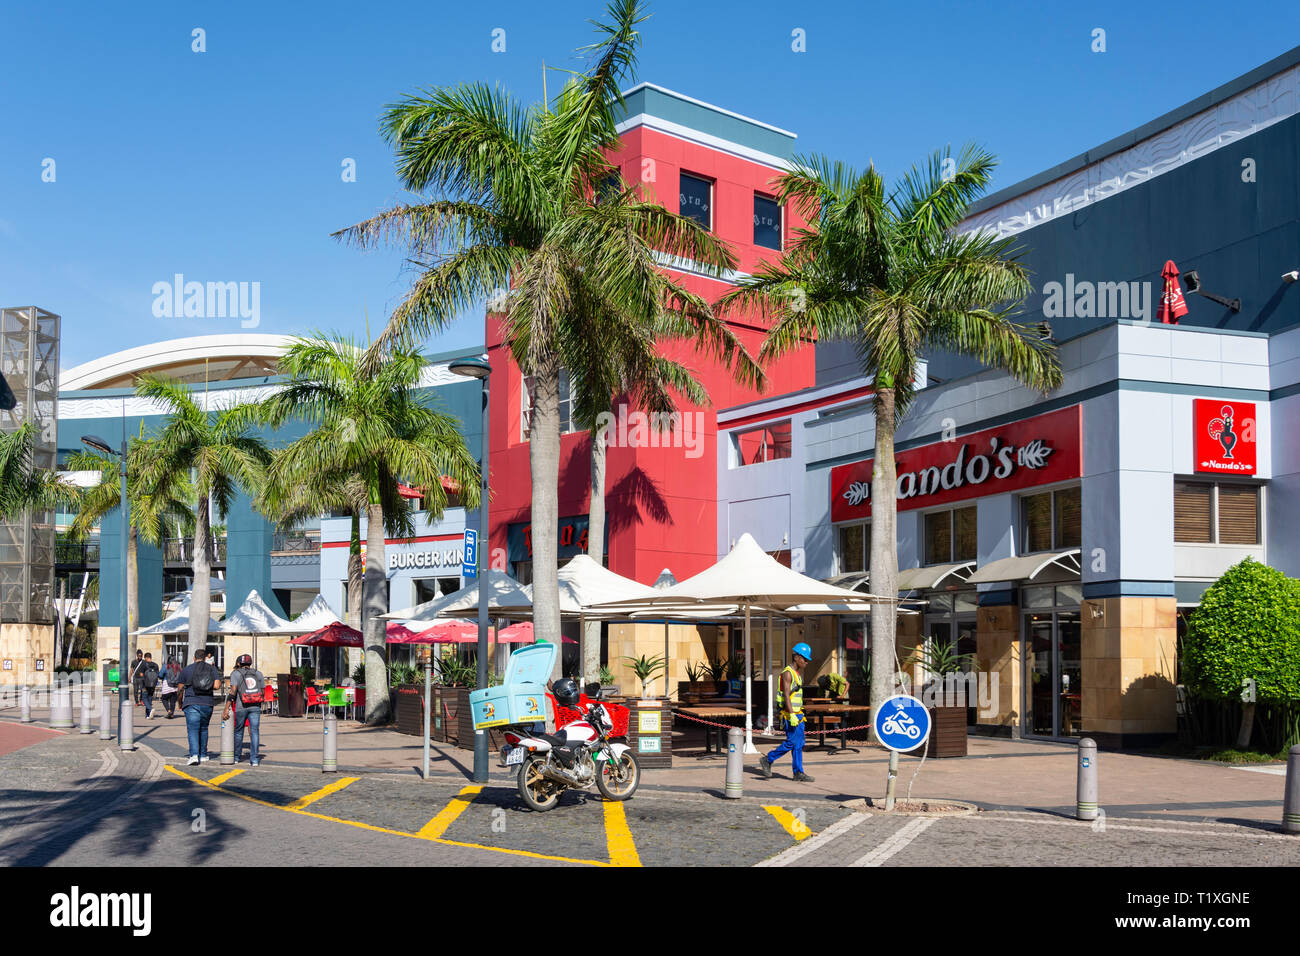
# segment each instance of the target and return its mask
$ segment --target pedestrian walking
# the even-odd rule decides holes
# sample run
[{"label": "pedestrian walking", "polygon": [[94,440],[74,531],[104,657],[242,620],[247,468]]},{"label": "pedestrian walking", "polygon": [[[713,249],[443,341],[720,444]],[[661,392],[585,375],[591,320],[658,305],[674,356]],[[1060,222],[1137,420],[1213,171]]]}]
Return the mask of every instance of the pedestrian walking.
[{"label": "pedestrian walking", "polygon": [[215,667],[205,661],[207,651],[201,648],[195,653],[195,661],[178,675],[177,685],[183,695],[182,705],[185,716],[189,751],[188,766],[208,761],[208,742],[209,726],[215,703],[213,691],[219,675]]},{"label": "pedestrian walking", "polygon": [[791,752],[794,770],[793,779],[800,782],[814,782],[814,778],[804,773],[803,758],[806,719],[803,710],[803,671],[811,659],[811,649],[807,643],[799,642],[792,649],[791,664],[784,668],[780,676],[780,690],[777,697],[786,738],[780,747],[759,759],[759,772],[766,778],[772,777],[772,764],[786,752]]},{"label": "pedestrian walking", "polygon": [[145,719],[153,719],[153,712],[154,696],[159,683],[159,670],[157,665],[152,659],[151,653],[145,653],[140,667],[141,677],[141,697],[145,710]]},{"label": "pedestrian walking", "polygon": [[234,759],[236,764],[240,761],[245,726],[250,730],[250,766],[259,766],[259,739],[261,707],[266,684],[264,675],[254,667],[251,655],[240,655],[236,662],[236,669],[231,673],[229,691],[223,720],[229,719],[233,708],[235,722],[234,735]]},{"label": "pedestrian walking", "polygon": [[163,673],[159,688],[159,693],[166,711],[166,719],[174,719],[177,702],[179,676],[181,672],[181,668],[174,656],[169,658]]},{"label": "pedestrian walking", "polygon": [[143,684],[142,672],[141,670],[144,659],[142,651],[137,650],[135,659],[133,663],[130,674],[130,681],[133,688],[133,698],[136,705],[141,703]]}]

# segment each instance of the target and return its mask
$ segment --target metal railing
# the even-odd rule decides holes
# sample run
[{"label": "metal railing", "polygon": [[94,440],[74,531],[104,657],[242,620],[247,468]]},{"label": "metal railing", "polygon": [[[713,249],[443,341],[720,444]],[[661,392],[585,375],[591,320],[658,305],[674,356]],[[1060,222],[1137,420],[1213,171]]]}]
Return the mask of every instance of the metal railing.
[{"label": "metal railing", "polygon": [[[163,543],[164,563],[185,564],[192,562],[194,554],[194,537],[168,539]],[[227,546],[226,536],[214,537],[212,543],[212,560],[217,563],[222,563],[226,562]]]},{"label": "metal railing", "polygon": [[320,537],[302,532],[276,532],[273,540],[272,551],[278,553],[315,553],[320,551]]},{"label": "metal railing", "polygon": [[55,564],[82,567],[99,564],[100,559],[100,544],[97,538],[84,541],[76,541],[61,539],[56,542]]}]

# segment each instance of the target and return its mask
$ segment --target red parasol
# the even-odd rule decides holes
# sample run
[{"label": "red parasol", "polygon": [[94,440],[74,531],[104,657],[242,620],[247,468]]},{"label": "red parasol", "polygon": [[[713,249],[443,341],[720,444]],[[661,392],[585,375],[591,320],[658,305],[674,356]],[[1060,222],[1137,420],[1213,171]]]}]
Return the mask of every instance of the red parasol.
[{"label": "red parasol", "polygon": [[431,644],[476,643],[478,638],[478,629],[476,625],[466,621],[449,620],[436,623],[422,631],[411,639],[410,643]]},{"label": "red parasol", "polygon": [[[534,626],[531,622],[523,621],[510,626],[500,631],[497,637],[497,644],[522,643],[535,643]],[[563,643],[576,644],[575,640],[563,636]]]},{"label": "red parasol", "polygon": [[364,647],[362,633],[340,622],[335,622],[315,631],[292,639],[287,643],[295,645],[319,647]]},{"label": "red parasol", "polygon": [[386,629],[386,642],[398,644],[415,643],[414,639],[418,632],[413,631],[404,624],[397,622],[388,622]]},{"label": "red parasol", "polygon": [[1167,260],[1162,270],[1163,290],[1160,305],[1158,309],[1158,317],[1163,324],[1178,324],[1178,319],[1189,312],[1184,300],[1179,280],[1179,271],[1173,260]]}]

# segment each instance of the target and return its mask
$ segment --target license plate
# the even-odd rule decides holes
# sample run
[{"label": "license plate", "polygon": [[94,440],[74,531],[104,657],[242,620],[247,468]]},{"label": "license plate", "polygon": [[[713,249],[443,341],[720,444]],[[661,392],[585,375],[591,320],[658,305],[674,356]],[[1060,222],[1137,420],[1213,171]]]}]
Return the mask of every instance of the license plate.
[{"label": "license plate", "polygon": [[507,766],[522,764],[527,751],[522,747],[515,747],[506,752],[505,758],[505,762]]}]

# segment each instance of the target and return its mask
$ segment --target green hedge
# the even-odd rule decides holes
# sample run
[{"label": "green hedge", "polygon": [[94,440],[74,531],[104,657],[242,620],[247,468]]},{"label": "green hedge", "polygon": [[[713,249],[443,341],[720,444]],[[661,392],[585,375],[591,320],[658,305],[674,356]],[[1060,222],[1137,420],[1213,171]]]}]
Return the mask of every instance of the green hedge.
[{"label": "green hedge", "polygon": [[1183,647],[1184,682],[1195,693],[1211,699],[1240,698],[1243,678],[1254,678],[1259,703],[1300,702],[1300,582],[1275,569],[1249,558],[1230,569],[1203,594],[1200,606],[1190,617]]}]

